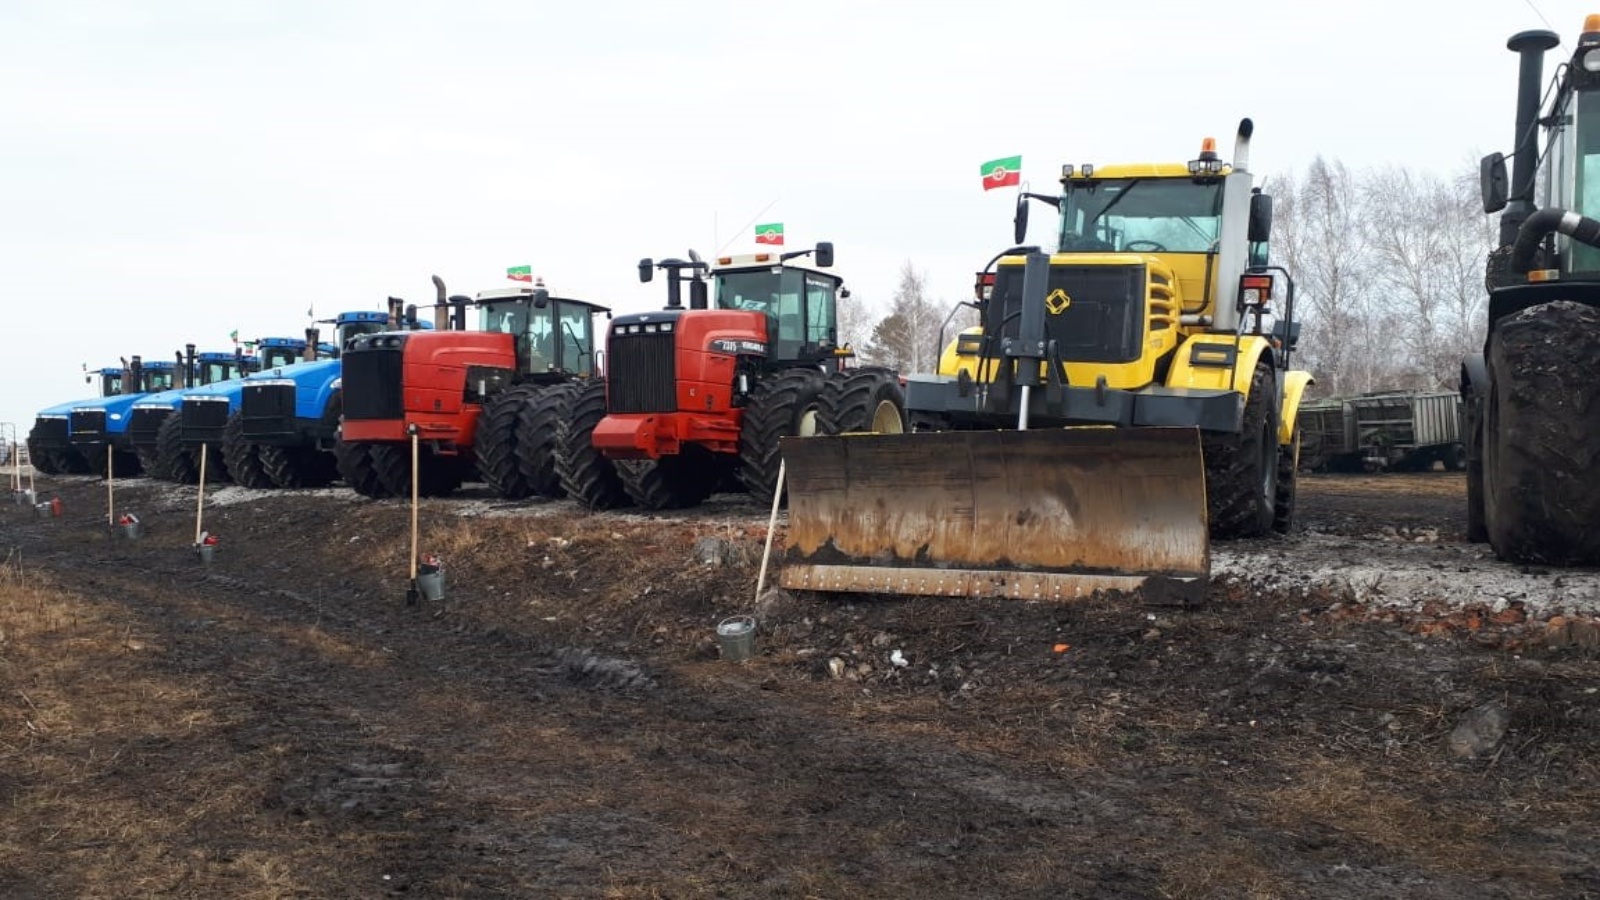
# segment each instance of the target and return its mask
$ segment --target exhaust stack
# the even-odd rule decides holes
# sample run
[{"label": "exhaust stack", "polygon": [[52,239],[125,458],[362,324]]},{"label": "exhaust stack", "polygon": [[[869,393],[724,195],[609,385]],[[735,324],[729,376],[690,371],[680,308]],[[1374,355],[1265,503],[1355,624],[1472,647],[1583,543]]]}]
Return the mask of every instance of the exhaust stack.
[{"label": "exhaust stack", "polygon": [[1238,128],[1231,166],[1235,172],[1248,172],[1250,140],[1253,134],[1253,123],[1251,119],[1245,117],[1240,123]]},{"label": "exhaust stack", "polygon": [[433,274],[432,281],[436,290],[436,298],[434,324],[435,330],[445,330],[449,328],[450,322],[450,312],[448,306],[447,293],[445,284],[439,276]]},{"label": "exhaust stack", "polygon": [[1518,80],[1512,174],[1507,207],[1500,220],[1499,243],[1508,246],[1516,241],[1520,227],[1534,211],[1534,179],[1539,154],[1537,124],[1541,91],[1543,55],[1546,51],[1559,45],[1560,39],[1554,32],[1546,30],[1531,30],[1518,33],[1508,40],[1507,48],[1520,55],[1520,67]]}]

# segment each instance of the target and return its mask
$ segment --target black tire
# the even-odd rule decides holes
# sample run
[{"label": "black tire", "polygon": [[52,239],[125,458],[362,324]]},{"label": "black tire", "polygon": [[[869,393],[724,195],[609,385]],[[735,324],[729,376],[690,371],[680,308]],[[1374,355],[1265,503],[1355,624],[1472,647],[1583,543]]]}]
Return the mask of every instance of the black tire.
[{"label": "black tire", "polygon": [[[386,496],[408,498],[412,495],[411,471],[411,448],[409,443],[376,443],[371,446],[370,455],[374,472]],[[441,497],[453,493],[462,483],[460,461],[452,457],[441,457],[426,449],[420,449],[418,462],[419,468],[417,487],[418,496]]]},{"label": "black tire", "polygon": [[599,453],[591,444],[593,431],[606,414],[605,384],[601,381],[592,381],[581,384],[572,398],[570,411],[558,427],[556,467],[562,489],[569,496],[589,510],[605,510],[627,505],[629,499],[613,462]]},{"label": "black tire", "polygon": [[662,457],[655,460],[617,460],[616,469],[626,492],[638,507],[649,510],[680,509],[699,505],[712,493],[717,484],[719,473],[713,461],[704,458],[706,454],[694,452],[696,448],[685,448],[686,452],[680,455]]},{"label": "black tire", "polygon": [[1467,508],[1466,513],[1466,540],[1475,543],[1483,543],[1488,541],[1484,504],[1483,429],[1483,401],[1479,392],[1487,385],[1476,385],[1464,391],[1463,402],[1464,407],[1463,438],[1466,444],[1465,452]]},{"label": "black tire", "polygon": [[243,423],[242,412],[236,411],[230,415],[225,427],[221,455],[234,481],[241,486],[254,489],[265,489],[275,487],[274,482],[261,460],[259,445],[245,438],[242,431]]},{"label": "black tire", "polygon": [[516,385],[497,394],[485,404],[478,418],[473,441],[478,470],[485,484],[499,496],[508,499],[521,499],[532,493],[532,488],[523,474],[517,456],[518,421],[526,406],[531,403],[538,390],[538,385]]},{"label": "black tire", "polygon": [[1300,429],[1296,427],[1287,450],[1279,448],[1274,500],[1273,530],[1281,534],[1291,534],[1295,523],[1297,499],[1297,479],[1300,463],[1300,450],[1301,440]]},{"label": "black tire", "polygon": [[826,380],[819,399],[817,414],[817,433],[830,435],[857,432],[896,434],[908,431],[904,393],[893,370],[876,367],[864,367],[830,375]]},{"label": "black tire", "polygon": [[372,457],[374,444],[363,442],[347,442],[341,439],[336,445],[335,453],[336,467],[340,477],[350,489],[363,496],[376,499],[395,496],[387,491],[378,476]]},{"label": "black tire", "polygon": [[182,430],[181,415],[174,413],[165,419],[158,430],[156,444],[156,472],[167,480],[190,485],[197,484],[199,480],[198,459],[182,442]]},{"label": "black tire", "polygon": [[567,418],[578,389],[577,383],[569,382],[542,387],[521,407],[516,424],[516,459],[520,474],[532,494],[545,497],[558,498],[565,495],[556,466],[560,426]]},{"label": "black tire", "polygon": [[1277,494],[1278,457],[1275,377],[1269,364],[1261,363],[1253,373],[1240,431],[1236,433],[1205,433],[1203,442],[1210,534],[1216,538],[1247,538],[1265,535],[1273,527]]},{"label": "black tire", "polygon": [[825,378],[818,369],[794,368],[770,375],[757,384],[745,409],[740,431],[740,480],[755,501],[764,506],[771,504],[776,487],[781,460],[780,439],[787,436],[806,436],[817,433],[817,413]]},{"label": "black tire", "polygon": [[1488,384],[1483,476],[1485,525],[1490,543],[1499,557],[1515,562],[1556,565],[1600,565],[1600,477],[1600,385],[1594,374],[1600,371],[1600,308],[1558,300],[1518,312],[1495,323],[1488,344]]},{"label": "black tire", "polygon": [[30,433],[27,442],[29,460],[38,473],[46,475],[55,475],[62,474],[66,471],[55,449],[40,449],[35,427]]}]

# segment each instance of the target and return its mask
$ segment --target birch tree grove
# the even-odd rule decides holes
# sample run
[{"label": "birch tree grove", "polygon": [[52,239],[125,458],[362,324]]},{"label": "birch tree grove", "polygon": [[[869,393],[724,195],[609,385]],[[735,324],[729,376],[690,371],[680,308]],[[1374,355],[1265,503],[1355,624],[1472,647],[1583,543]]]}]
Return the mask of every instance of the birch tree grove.
[{"label": "birch tree grove", "polygon": [[1317,378],[1319,396],[1343,396],[1379,390],[1454,390],[1462,356],[1482,346],[1485,324],[1484,263],[1494,239],[1493,223],[1479,205],[1476,170],[1453,179],[1393,168],[1353,172],[1342,164],[1318,158],[1303,175],[1273,178],[1265,188],[1275,199],[1273,255],[1295,277],[1305,363]]}]

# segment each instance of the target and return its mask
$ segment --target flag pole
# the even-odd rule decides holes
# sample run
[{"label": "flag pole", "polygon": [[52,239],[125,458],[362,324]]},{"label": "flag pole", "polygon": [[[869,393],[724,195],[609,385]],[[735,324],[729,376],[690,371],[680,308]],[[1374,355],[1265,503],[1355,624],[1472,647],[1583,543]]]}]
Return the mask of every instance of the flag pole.
[{"label": "flag pole", "polygon": [[757,221],[763,217],[781,198],[777,196],[753,216],[737,231],[735,237],[725,244],[719,246],[717,252],[712,255],[719,256],[738,239],[737,234],[743,234],[745,230],[755,225]]}]

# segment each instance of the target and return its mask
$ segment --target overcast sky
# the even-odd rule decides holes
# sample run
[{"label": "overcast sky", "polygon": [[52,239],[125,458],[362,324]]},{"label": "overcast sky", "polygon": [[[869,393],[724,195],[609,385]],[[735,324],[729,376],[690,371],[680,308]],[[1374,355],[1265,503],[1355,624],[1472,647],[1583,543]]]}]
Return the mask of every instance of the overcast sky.
[{"label": "overcast sky", "polygon": [[[926,271],[933,295],[951,303],[967,294],[974,270],[1009,241],[1012,191],[981,191],[979,163],[1019,153],[1032,189],[1051,191],[1061,163],[1188,160],[1209,134],[1227,154],[1239,118],[1255,119],[1252,168],[1263,175],[1302,170],[1317,154],[1357,168],[1392,165],[1454,175],[1511,139],[1516,63],[1504,40],[1518,29],[1551,27],[1563,37],[1546,70],[1571,49],[1593,0],[1398,0],[1073,3],[835,2],[443,2],[11,0],[0,5],[1,284],[9,296],[0,364],[0,418],[27,431],[38,408],[88,395],[80,371],[135,353],[166,359],[185,342],[227,350],[227,336],[302,335],[309,306],[321,318],[341,309],[381,309],[388,295],[429,302],[435,272],[457,293],[506,286],[505,268],[528,263],[557,292],[633,311],[662,305],[663,285],[636,282],[638,257],[752,251],[756,222],[784,222],[790,248],[830,239],[855,301],[886,304],[905,260]],[[1032,239],[1046,240],[1051,225],[1037,208]]]}]

